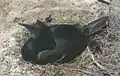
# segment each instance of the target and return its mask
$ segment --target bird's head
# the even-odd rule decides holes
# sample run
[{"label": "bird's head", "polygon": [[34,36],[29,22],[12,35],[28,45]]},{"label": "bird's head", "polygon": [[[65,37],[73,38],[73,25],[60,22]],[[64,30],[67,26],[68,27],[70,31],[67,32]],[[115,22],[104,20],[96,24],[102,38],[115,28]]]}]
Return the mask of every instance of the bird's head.
[{"label": "bird's head", "polygon": [[51,30],[50,29],[45,23],[38,20],[37,19],[36,23],[29,24],[19,23],[17,24],[24,26],[26,29],[27,27],[28,32],[29,30],[30,36],[30,37],[34,39],[34,38],[39,37],[44,34],[46,34],[46,35],[51,33]]}]

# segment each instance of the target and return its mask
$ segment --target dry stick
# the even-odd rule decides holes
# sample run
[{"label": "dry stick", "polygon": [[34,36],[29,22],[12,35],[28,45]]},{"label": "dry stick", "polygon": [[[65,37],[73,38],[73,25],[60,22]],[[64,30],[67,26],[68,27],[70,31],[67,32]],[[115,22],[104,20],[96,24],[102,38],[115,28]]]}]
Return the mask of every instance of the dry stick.
[{"label": "dry stick", "polygon": [[79,69],[71,69],[72,71],[76,71],[83,72],[85,74],[95,76],[92,72],[87,71]]},{"label": "dry stick", "polygon": [[101,0],[97,0],[100,2],[110,5],[111,3],[109,1]]},{"label": "dry stick", "polygon": [[[87,71],[80,69],[76,69],[70,68],[63,66],[52,66],[55,68],[60,70],[61,69],[62,69],[66,70],[64,69],[74,71],[83,72],[85,74],[95,76],[94,74],[88,71]],[[57,73],[58,73],[58,72],[57,71]]]},{"label": "dry stick", "polygon": [[106,68],[98,63],[95,59],[88,46],[87,45],[87,49],[94,63],[101,69],[105,70]]}]

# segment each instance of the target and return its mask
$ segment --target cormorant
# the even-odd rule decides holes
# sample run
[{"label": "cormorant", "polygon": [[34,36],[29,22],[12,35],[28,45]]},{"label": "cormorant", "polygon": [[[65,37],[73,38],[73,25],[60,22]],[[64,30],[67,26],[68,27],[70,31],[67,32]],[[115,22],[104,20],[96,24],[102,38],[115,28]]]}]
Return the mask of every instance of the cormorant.
[{"label": "cormorant", "polygon": [[[24,26],[30,31],[32,36],[31,36],[22,48],[22,51],[21,51],[23,59],[27,61],[30,61],[34,63],[40,64],[55,63],[64,63],[68,62],[72,60],[77,56],[79,55],[84,51],[88,44],[90,40],[90,37],[95,34],[99,33],[105,25],[106,21],[108,20],[108,16],[106,16],[92,22],[85,26],[81,28],[77,27],[80,25],[76,26],[75,26],[68,24],[57,24],[49,26],[48,26],[44,23],[38,20],[37,21],[35,24],[31,24],[31,26],[27,24],[23,24],[19,23],[19,24]],[[35,26],[36,25],[38,26]]]}]

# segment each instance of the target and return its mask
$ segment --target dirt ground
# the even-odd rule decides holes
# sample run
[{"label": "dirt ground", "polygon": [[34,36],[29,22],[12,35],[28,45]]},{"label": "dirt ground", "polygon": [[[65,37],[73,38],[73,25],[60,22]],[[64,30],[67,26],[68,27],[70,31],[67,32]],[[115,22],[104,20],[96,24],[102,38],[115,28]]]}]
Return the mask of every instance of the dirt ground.
[{"label": "dirt ground", "polygon": [[[113,1],[109,0],[104,0],[109,2],[110,1],[109,5],[98,1],[96,0],[0,0],[0,76],[120,76],[120,51],[119,53],[120,45],[120,25],[119,27],[120,21],[120,1],[118,0]],[[76,58],[76,61],[72,63],[68,64],[56,65],[58,66],[48,64],[46,65],[34,65],[30,63],[24,61],[21,57],[20,50],[21,48],[24,44],[27,39],[28,33],[27,35],[28,31],[25,28],[17,24],[20,22],[25,23],[32,23],[36,21],[38,19],[42,21],[44,21],[45,17],[46,17],[50,14],[51,14],[53,18],[53,23],[78,23],[82,25],[80,26],[87,24],[92,21],[96,19],[105,15],[106,15],[110,16],[109,23],[109,27],[102,33],[96,36],[95,39],[99,42],[103,53],[101,54],[97,53],[93,54],[95,59],[95,61],[92,58],[88,51],[89,50],[85,50],[83,54]],[[96,61],[102,66],[95,65],[95,62]]]}]

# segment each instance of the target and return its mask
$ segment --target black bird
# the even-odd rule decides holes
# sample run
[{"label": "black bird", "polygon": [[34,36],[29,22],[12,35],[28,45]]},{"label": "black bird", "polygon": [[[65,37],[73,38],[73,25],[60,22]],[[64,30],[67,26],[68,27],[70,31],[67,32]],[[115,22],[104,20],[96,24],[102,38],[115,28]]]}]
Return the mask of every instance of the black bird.
[{"label": "black bird", "polygon": [[[57,24],[49,26],[45,25],[45,23],[41,23],[43,22],[37,20],[37,22],[31,26],[27,24],[19,24],[25,26],[31,32],[32,29],[32,33],[30,33],[34,36],[31,36],[22,48],[22,51],[21,51],[23,59],[27,61],[30,61],[35,63],[40,64],[55,63],[53,62],[60,63],[65,63],[70,61],[83,52],[87,46],[90,40],[90,37],[95,34],[98,33],[99,33],[104,26],[105,22],[108,20],[108,16],[106,16],[92,22],[84,27],[80,28],[79,27],[68,24]],[[41,30],[45,30],[43,31],[41,33]],[[36,24],[37,26],[37,27],[35,26]],[[34,30],[33,28],[34,26]]]},{"label": "black bird", "polygon": [[37,19],[36,23],[31,24],[31,25],[19,23],[21,25],[27,28],[30,33],[29,37],[27,41],[24,45],[21,50],[22,56],[24,60],[29,61],[36,62],[37,58],[37,54],[41,51],[46,49],[50,50],[54,48],[56,45],[56,43],[54,39],[51,31],[49,27],[46,27],[46,25],[40,21],[38,20]]}]

